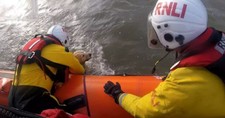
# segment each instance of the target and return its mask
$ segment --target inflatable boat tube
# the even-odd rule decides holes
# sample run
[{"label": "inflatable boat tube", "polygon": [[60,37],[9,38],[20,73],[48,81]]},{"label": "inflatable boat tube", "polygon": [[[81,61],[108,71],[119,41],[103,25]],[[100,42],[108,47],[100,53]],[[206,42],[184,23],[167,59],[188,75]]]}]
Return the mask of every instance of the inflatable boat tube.
[{"label": "inflatable boat tube", "polygon": [[[155,88],[161,81],[160,77],[156,76],[106,76],[86,75],[71,75],[67,82],[60,88],[56,91],[55,95],[59,100],[60,102],[64,102],[64,100],[71,98],[75,96],[83,94],[86,95],[87,105],[75,111],[79,113],[90,115],[91,118],[131,118],[133,117],[119,106],[120,105],[115,104],[113,98],[104,93],[103,85],[104,87],[104,85],[107,81],[118,82],[120,83],[123,91],[129,93],[136,94],[134,95],[142,96],[146,94],[155,89]],[[0,103],[2,105],[7,105],[7,94],[9,90],[10,85],[6,85],[2,84],[1,83],[5,82],[6,80],[10,82],[12,79],[2,77],[0,79],[1,88]],[[1,70],[0,73],[2,72]]]}]

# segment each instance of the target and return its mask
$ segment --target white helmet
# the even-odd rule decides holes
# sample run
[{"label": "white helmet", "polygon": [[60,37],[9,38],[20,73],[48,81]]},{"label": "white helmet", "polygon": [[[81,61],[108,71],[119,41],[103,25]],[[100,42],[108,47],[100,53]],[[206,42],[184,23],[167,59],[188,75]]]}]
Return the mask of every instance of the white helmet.
[{"label": "white helmet", "polygon": [[67,33],[63,27],[59,25],[54,25],[48,30],[47,34],[50,34],[54,36],[60,40],[63,45],[67,47],[68,45],[69,47],[69,38]]},{"label": "white helmet", "polygon": [[207,20],[208,18],[206,9],[201,0],[158,0],[158,1],[155,6],[153,12],[149,14],[148,19],[148,46],[151,48],[157,48],[161,45],[165,47],[167,48],[165,49],[174,49],[186,44],[191,41],[198,37],[200,35],[206,30],[207,26]]}]

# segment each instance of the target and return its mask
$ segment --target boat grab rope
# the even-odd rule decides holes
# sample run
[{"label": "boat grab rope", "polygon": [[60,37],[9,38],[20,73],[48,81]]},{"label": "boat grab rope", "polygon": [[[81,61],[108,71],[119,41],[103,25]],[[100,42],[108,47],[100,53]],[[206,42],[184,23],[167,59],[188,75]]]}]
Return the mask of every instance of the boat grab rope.
[{"label": "boat grab rope", "polygon": [[86,105],[87,111],[89,118],[91,116],[90,112],[90,108],[89,107],[87,94],[86,83],[86,70],[83,75],[83,84],[85,97]]}]

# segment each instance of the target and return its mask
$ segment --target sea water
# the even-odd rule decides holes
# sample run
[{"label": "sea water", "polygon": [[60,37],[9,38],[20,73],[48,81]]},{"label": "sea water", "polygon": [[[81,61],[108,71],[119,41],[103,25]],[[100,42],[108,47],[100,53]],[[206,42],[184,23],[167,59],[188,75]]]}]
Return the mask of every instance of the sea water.
[{"label": "sea water", "polygon": [[[86,63],[88,67],[87,74],[100,75],[119,75],[123,74],[134,75],[151,75],[151,71],[156,61],[166,54],[165,50],[152,50],[147,47],[147,18],[148,14],[152,9],[157,0],[0,0],[0,68],[13,70],[15,66],[15,59],[21,47],[36,34],[44,34],[47,32],[48,28],[55,24],[59,24],[65,26],[70,35],[70,51],[79,50],[84,50],[92,53],[92,59]],[[225,0],[202,0],[207,7],[209,15],[209,26],[212,26],[220,30],[225,30],[225,23],[223,22],[225,18]],[[168,73],[170,66],[172,66],[175,60],[175,54],[172,53],[164,59],[157,66],[156,75],[164,75]]]}]

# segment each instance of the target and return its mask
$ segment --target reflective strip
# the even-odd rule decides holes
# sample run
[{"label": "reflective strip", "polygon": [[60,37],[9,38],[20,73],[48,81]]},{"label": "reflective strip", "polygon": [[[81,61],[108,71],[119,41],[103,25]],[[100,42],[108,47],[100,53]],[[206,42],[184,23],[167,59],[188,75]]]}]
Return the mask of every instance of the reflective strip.
[{"label": "reflective strip", "polygon": [[171,70],[172,70],[181,62],[179,61],[175,63],[170,69]]},{"label": "reflective strip", "polygon": [[127,95],[127,93],[123,93],[119,95],[119,99],[118,100],[120,105],[122,105],[123,98]]},{"label": "reflective strip", "polygon": [[28,48],[30,49],[40,41],[40,39],[36,41]]}]

